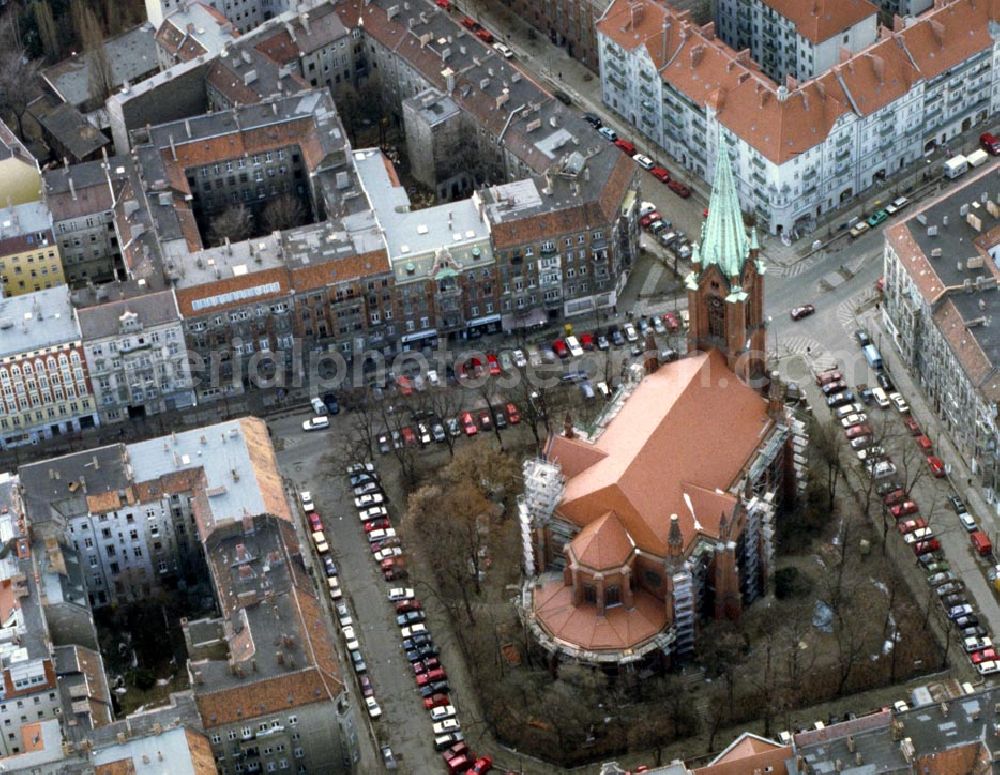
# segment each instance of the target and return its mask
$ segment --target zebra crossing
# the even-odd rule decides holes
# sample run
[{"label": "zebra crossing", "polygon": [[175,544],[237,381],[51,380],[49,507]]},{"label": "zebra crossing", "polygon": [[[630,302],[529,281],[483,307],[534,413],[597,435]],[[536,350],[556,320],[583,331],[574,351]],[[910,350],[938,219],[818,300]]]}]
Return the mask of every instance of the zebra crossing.
[{"label": "zebra crossing", "polygon": [[780,339],[778,348],[780,358],[799,356],[806,362],[811,370],[816,372],[835,367],[837,363],[836,359],[828,353],[822,343],[808,336],[792,336]]}]

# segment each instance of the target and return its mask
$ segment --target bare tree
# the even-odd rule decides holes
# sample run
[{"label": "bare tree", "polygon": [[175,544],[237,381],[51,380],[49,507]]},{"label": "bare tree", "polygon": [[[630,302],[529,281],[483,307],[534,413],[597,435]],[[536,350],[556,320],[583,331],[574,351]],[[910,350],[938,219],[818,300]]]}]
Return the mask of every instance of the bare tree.
[{"label": "bare tree", "polygon": [[49,61],[57,61],[61,54],[61,45],[53,17],[52,9],[49,0],[36,0],[32,5],[32,13],[38,33],[43,53]]},{"label": "bare tree", "polygon": [[841,433],[832,420],[822,421],[813,417],[810,427],[810,446],[817,455],[821,463],[825,465],[827,477],[828,510],[833,511],[835,503],[838,482],[843,474],[841,462]]},{"label": "bare tree", "polygon": [[215,245],[222,245],[227,237],[232,242],[238,242],[249,238],[252,232],[252,217],[248,208],[242,204],[234,204],[212,217],[209,231],[210,237]]},{"label": "bare tree", "polygon": [[301,201],[294,195],[290,193],[285,193],[268,202],[263,209],[260,215],[262,228],[267,232],[283,231],[297,227],[304,222],[306,214]]},{"label": "bare tree", "polygon": [[28,59],[18,33],[17,14],[14,10],[8,10],[0,20],[0,110],[9,111],[16,118],[18,135],[24,140],[23,119],[29,103],[38,93],[38,61]]}]

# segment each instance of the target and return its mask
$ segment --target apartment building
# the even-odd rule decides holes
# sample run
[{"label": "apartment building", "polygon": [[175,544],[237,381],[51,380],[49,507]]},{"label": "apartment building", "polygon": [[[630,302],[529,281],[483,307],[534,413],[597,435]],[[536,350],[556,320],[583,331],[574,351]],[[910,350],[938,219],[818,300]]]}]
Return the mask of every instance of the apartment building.
[{"label": "apartment building", "polygon": [[595,25],[610,4],[610,0],[541,0],[541,2],[529,0],[512,0],[507,5],[516,16],[530,24],[554,44],[565,48],[568,55],[580,61],[596,72],[598,68],[598,58]]},{"label": "apartment building", "polygon": [[985,499],[1000,513],[1000,342],[993,321],[1000,320],[1000,297],[997,292],[1000,275],[1000,203],[995,190],[997,167],[993,162],[957,187],[929,202],[886,231],[884,253],[885,296],[882,311],[883,322],[890,335],[891,345],[898,351],[946,431],[974,474]]},{"label": "apartment building", "polygon": [[84,356],[80,331],[70,301],[69,289],[65,286],[0,300],[0,389],[4,398],[0,403],[0,447],[7,448],[36,442],[40,439],[97,426],[98,418]]},{"label": "apartment building", "polygon": [[355,722],[343,692],[344,686],[332,633],[300,549],[293,526],[268,514],[245,518],[217,530],[206,540],[205,549],[220,611],[219,619],[188,622],[189,641],[224,647],[227,657],[210,656],[195,646],[188,665],[193,693],[221,775],[245,772],[333,772],[350,764]]},{"label": "apartment building", "polygon": [[877,36],[877,7],[867,0],[815,0],[809,3],[798,0],[720,0],[716,10],[716,31],[725,43],[736,51],[749,50],[751,57],[773,81],[783,84],[788,77],[803,81],[816,77],[841,61],[842,51],[855,54],[874,43]]},{"label": "apartment building", "polygon": [[7,125],[0,121],[0,182],[0,202],[8,206],[33,202],[39,199],[41,187],[39,163],[17,136]]},{"label": "apartment building", "polygon": [[260,420],[249,418],[127,445],[112,445],[23,466],[19,472],[27,518],[32,524],[49,525],[55,533],[61,530],[79,556],[92,608],[145,598],[168,581],[202,579],[205,570],[202,543],[221,523],[242,519],[245,514],[271,513],[286,521],[291,519],[265,425]]},{"label": "apartment building", "polygon": [[[290,0],[206,0],[205,5],[221,14],[233,24],[239,34],[244,34],[266,21],[282,13],[296,9],[299,4]],[[157,30],[167,18],[177,11],[185,12],[192,5],[189,0],[146,0],[145,5],[148,20]]]},{"label": "apartment building", "polygon": [[982,123],[997,112],[999,72],[993,65],[997,47],[992,6],[972,0],[954,0],[882,35],[878,41],[808,81],[777,84],[762,73],[746,54],[734,51],[707,28],[695,27],[686,13],[678,13],[653,0],[632,4],[619,0],[613,3],[598,25],[603,100],[637,131],[640,144],[647,141],[690,171],[708,180],[714,173],[714,148],[719,137],[727,144],[743,208],[754,215],[759,226],[773,234],[804,233],[814,228],[817,217],[848,203],[876,183],[916,162],[960,133]]},{"label": "apartment building", "polygon": [[114,225],[113,210],[115,199],[123,187],[130,160],[127,156],[105,157],[101,160],[81,163],[44,171],[42,179],[42,200],[51,213],[52,227],[62,264],[65,280],[70,286],[76,288],[92,283],[108,282],[123,274],[120,246]]},{"label": "apartment building", "polygon": [[934,6],[934,0],[875,0],[881,9],[885,12],[889,14],[901,16],[916,16],[930,9]]},{"label": "apartment building", "polygon": [[150,416],[195,405],[190,364],[184,338],[184,332],[173,290],[149,292],[144,283],[119,283],[100,287],[91,294],[78,294],[74,296],[88,370],[102,424]]},{"label": "apartment building", "polygon": [[36,201],[1,209],[0,214],[0,279],[4,296],[15,296],[51,288],[64,284],[65,280],[61,257],[53,234],[52,217],[49,208],[42,202]]},{"label": "apartment building", "polygon": [[216,9],[201,2],[184,2],[157,26],[155,37],[158,60],[161,69],[165,70],[180,62],[186,62],[201,56],[213,56],[235,40],[238,34],[231,22]]}]

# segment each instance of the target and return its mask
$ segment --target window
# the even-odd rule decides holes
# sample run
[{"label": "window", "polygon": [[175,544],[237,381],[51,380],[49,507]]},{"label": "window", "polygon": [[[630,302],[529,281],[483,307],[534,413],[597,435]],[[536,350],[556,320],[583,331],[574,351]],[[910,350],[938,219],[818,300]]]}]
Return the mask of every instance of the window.
[{"label": "window", "polygon": [[620,586],[616,585],[611,585],[605,588],[605,606],[608,607],[621,604]]},{"label": "window", "polygon": [[590,584],[586,584],[584,587],[584,598],[585,602],[596,603],[596,589],[594,585]]}]

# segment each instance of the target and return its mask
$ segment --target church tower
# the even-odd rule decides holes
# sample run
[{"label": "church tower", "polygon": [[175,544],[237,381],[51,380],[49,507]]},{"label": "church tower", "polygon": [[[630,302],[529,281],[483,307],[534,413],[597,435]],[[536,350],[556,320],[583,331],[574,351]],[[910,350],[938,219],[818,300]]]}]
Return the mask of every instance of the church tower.
[{"label": "church tower", "polygon": [[746,384],[759,384],[765,374],[766,356],[766,327],[763,308],[765,267],[759,256],[760,248],[755,229],[749,236],[745,226],[726,146],[720,141],[708,216],[703,223],[701,244],[692,246],[692,271],[686,280],[689,308],[688,352],[718,350],[725,356],[729,368]]}]

